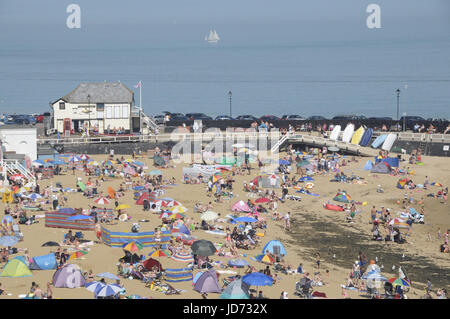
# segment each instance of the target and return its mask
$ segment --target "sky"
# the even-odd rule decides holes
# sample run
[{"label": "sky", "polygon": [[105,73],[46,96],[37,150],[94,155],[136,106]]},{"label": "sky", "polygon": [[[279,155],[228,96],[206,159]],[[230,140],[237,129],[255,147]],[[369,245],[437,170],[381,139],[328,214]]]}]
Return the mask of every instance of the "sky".
[{"label": "sky", "polygon": [[[41,65],[43,69],[53,61],[37,60],[47,51],[62,52],[60,57],[57,53],[53,58],[61,60],[58,65],[65,63],[65,52],[60,48],[70,48],[73,55],[81,61],[88,60],[88,54],[95,50],[102,54],[114,51],[120,54],[120,50],[175,47],[190,54],[189,47],[201,47],[205,33],[212,27],[220,31],[222,49],[248,46],[249,39],[261,46],[313,46],[325,47],[355,45],[360,41],[367,45],[367,41],[372,41],[375,49],[379,43],[395,42],[399,47],[418,40],[424,47],[429,39],[433,45],[445,41],[447,51],[450,38],[450,0],[311,0],[307,1],[295,0],[146,0],[0,0],[0,58],[7,62],[13,55],[24,68],[16,73],[11,66],[6,73],[0,69],[0,82],[26,78],[31,84],[33,74],[26,69],[33,64]],[[81,29],[68,29],[66,25],[67,14],[66,7],[73,3],[81,7],[82,22]],[[381,29],[369,30],[366,25],[367,6],[373,3],[381,7]],[[57,88],[57,92],[46,92],[45,104],[54,97],[73,89],[74,83],[67,83],[67,87]],[[449,79],[450,66],[444,64],[438,75]],[[4,88],[0,86],[0,108],[4,108],[7,103],[1,103]],[[126,78],[126,73],[118,73],[112,80]],[[14,105],[14,94],[7,105]],[[414,75],[415,66],[411,66],[410,74]],[[416,76],[433,76],[437,74],[420,74]],[[442,50],[439,46],[429,50]],[[69,67],[60,70],[69,72]],[[66,63],[77,63],[76,59]],[[423,61],[424,65],[434,61]],[[81,69],[89,66],[80,64]],[[151,97],[143,96],[149,102]],[[50,86],[50,82],[40,84]],[[29,101],[24,100],[20,107]],[[151,68],[158,69],[157,64]]]}]

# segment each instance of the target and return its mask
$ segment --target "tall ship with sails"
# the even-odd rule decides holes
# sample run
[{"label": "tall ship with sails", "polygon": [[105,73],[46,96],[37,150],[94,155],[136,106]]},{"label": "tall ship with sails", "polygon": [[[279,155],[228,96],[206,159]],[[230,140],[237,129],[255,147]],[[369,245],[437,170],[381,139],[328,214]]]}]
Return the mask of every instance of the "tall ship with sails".
[{"label": "tall ship with sails", "polygon": [[207,41],[209,43],[217,43],[220,39],[219,35],[217,34],[216,30],[210,30],[208,35],[206,36],[205,37],[205,41]]}]

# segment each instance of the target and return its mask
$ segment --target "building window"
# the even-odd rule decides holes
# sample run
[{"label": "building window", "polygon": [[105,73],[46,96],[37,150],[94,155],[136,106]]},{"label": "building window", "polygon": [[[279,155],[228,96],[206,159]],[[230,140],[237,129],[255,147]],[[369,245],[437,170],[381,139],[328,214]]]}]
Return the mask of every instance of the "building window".
[{"label": "building window", "polygon": [[103,112],[104,110],[104,103],[97,103],[97,112]]},{"label": "building window", "polygon": [[64,102],[60,102],[59,105],[59,110],[65,110],[65,103]]}]

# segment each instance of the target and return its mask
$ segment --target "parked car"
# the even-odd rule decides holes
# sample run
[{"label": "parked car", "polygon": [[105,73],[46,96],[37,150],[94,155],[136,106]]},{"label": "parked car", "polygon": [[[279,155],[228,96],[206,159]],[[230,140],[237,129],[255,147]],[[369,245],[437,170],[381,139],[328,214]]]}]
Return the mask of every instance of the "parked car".
[{"label": "parked car", "polygon": [[360,115],[340,115],[332,118],[332,120],[349,120],[353,121],[362,120],[368,119],[364,116]]},{"label": "parked car", "polygon": [[169,113],[169,114],[171,118],[174,117],[186,116],[182,113]]},{"label": "parked car", "polygon": [[153,116],[153,119],[156,124],[161,125],[159,124],[164,124],[164,117],[166,116],[162,115],[157,115]]},{"label": "parked car", "polygon": [[227,115],[219,115],[214,119],[217,120],[233,120],[233,118]]},{"label": "parked car", "polygon": [[368,120],[381,120],[388,121],[392,121],[392,118],[390,117],[369,117]]},{"label": "parked car", "polygon": [[183,115],[177,115],[179,116],[171,114],[169,121],[187,121],[191,120],[187,117]]},{"label": "parked car", "polygon": [[191,120],[212,120],[212,118],[203,113],[187,113],[186,116],[188,118]]},{"label": "parked car", "polygon": [[309,119],[308,120],[316,121],[327,120],[325,117],[321,116],[311,116],[307,118]]},{"label": "parked car", "polygon": [[273,115],[263,115],[265,116],[261,116],[260,119],[262,121],[276,121],[281,119]]},{"label": "parked car", "polygon": [[287,115],[286,120],[305,120],[305,118],[301,116],[297,115]]},{"label": "parked car", "polygon": [[235,118],[238,120],[249,120],[254,121],[259,119],[251,115],[241,115]]},{"label": "parked car", "polygon": [[44,115],[42,114],[35,114],[37,115],[33,115],[37,123],[42,123],[44,118]]}]

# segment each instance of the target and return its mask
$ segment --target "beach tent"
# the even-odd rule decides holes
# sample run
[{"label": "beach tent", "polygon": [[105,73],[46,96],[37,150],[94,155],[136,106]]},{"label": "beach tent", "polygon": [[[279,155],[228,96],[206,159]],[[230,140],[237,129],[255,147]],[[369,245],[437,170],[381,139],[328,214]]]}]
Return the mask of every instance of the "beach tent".
[{"label": "beach tent", "polygon": [[372,162],[369,160],[368,160],[364,166],[363,169],[366,170],[372,170],[373,166]]},{"label": "beach tent", "polygon": [[406,184],[411,180],[408,178],[401,178],[403,179],[399,179],[399,181],[397,183],[397,188],[402,189],[404,189]]},{"label": "beach tent", "polygon": [[52,283],[55,288],[73,288],[84,287],[86,283],[86,279],[85,279],[79,266],[75,264],[67,264],[59,269],[54,273]]},{"label": "beach tent", "polygon": [[385,162],[378,162],[372,167],[371,172],[371,173],[375,173],[388,174],[391,172],[391,168],[389,164]]},{"label": "beach tent", "polygon": [[264,188],[279,188],[281,183],[280,184],[280,179],[277,175],[273,174],[267,174],[259,176],[258,181],[258,185],[259,185]]},{"label": "beach tent", "polygon": [[226,287],[219,298],[222,299],[249,299],[250,292],[249,290],[249,286],[242,281],[242,277],[233,281],[229,284]]},{"label": "beach tent", "polygon": [[265,254],[267,250],[271,253],[277,256],[281,255],[286,256],[287,254],[286,250],[282,243],[278,240],[271,240],[265,245],[262,251],[262,254]]},{"label": "beach tent", "polygon": [[143,267],[144,265],[145,269],[150,270],[154,267],[156,266],[157,267],[159,271],[163,271],[162,265],[161,264],[158,260],[151,258],[149,258],[143,262]]},{"label": "beach tent", "polygon": [[12,259],[5,265],[1,274],[0,273],[0,277],[27,277],[32,276],[32,274],[30,270],[26,264],[22,261],[18,259]]},{"label": "beach tent", "polygon": [[250,212],[252,211],[246,202],[245,202],[241,200],[232,205],[232,211]]},{"label": "beach tent", "polygon": [[201,293],[220,293],[221,289],[218,282],[216,270],[210,270],[205,272],[199,277],[194,286],[194,290],[195,290]]},{"label": "beach tent", "polygon": [[268,264],[273,264],[275,261],[275,259],[269,255],[266,255],[263,254],[255,256],[255,260],[259,261],[260,262]]},{"label": "beach tent", "polygon": [[351,198],[348,194],[341,192],[337,194],[333,199],[334,200],[340,202],[349,203],[351,199]]},{"label": "beach tent", "polygon": [[165,166],[166,163],[165,162],[164,158],[158,155],[154,155],[153,159],[154,163],[154,166],[158,167],[159,166]]},{"label": "beach tent", "polygon": [[33,261],[34,262],[30,263],[29,268],[33,270],[45,270],[56,269],[57,267],[57,263],[56,258],[54,253],[49,254],[35,257],[33,257]]},{"label": "beach tent", "polygon": [[179,282],[187,281],[191,281],[193,278],[192,268],[181,268],[179,269],[166,269],[164,273],[164,277],[165,281],[174,283]]}]

